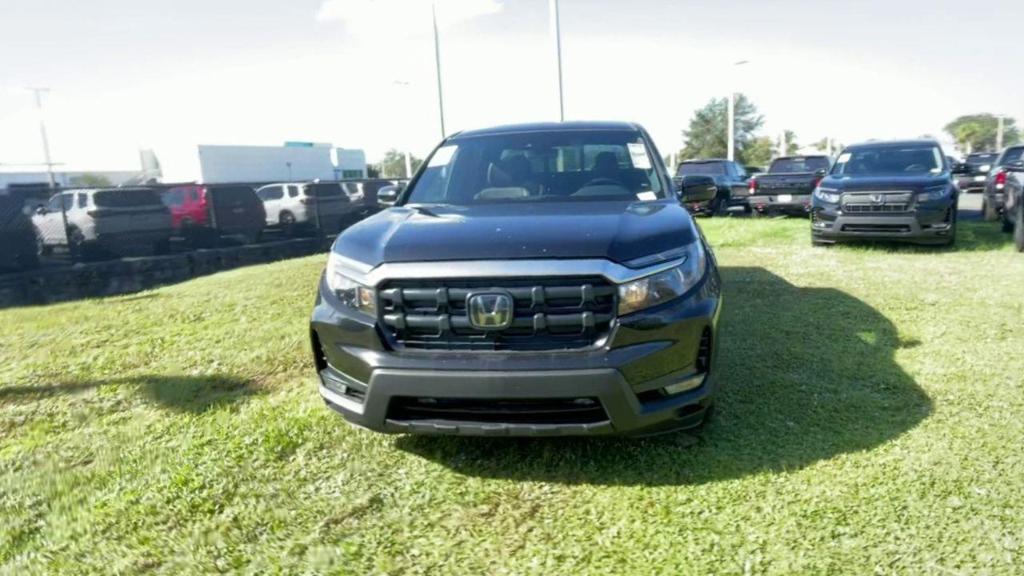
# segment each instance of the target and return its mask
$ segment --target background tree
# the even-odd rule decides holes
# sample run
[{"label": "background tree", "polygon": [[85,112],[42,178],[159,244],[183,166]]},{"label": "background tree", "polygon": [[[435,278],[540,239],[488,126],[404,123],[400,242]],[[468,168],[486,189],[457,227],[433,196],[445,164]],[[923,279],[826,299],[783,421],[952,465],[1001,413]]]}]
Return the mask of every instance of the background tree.
[{"label": "background tree", "polygon": [[[985,113],[960,116],[945,126],[944,130],[955,140],[960,148],[966,153],[995,150],[997,137],[998,123],[998,117],[992,114]],[[1020,133],[1013,118],[1004,118],[1004,130],[1003,145],[1006,146],[1015,144],[1020,141]]]},{"label": "background tree", "polygon": [[87,173],[69,178],[69,185],[77,187],[109,187],[113,185],[107,176],[89,173]]},{"label": "background tree", "polygon": [[[727,156],[728,98],[714,98],[694,114],[687,129],[683,131],[685,145],[680,153],[682,159],[703,158],[723,158]],[[755,133],[763,124],[763,116],[759,115],[755,105],[744,94],[737,94],[735,102],[735,134],[734,143],[737,161],[748,163],[745,152],[755,138]]]},{"label": "background tree", "polygon": [[[405,153],[394,148],[387,151],[382,161],[376,167],[380,177],[385,178],[402,178],[406,177]],[[412,168],[413,174],[424,161],[412,154],[411,161]]]},{"label": "background tree", "polygon": [[777,148],[777,156],[792,156],[798,154],[800,146],[797,142],[797,138],[794,131],[786,129],[783,134],[784,142],[782,146]]},{"label": "background tree", "polygon": [[743,163],[747,166],[767,167],[771,162],[775,145],[770,137],[762,136],[753,139],[749,142],[744,152],[744,158]]}]

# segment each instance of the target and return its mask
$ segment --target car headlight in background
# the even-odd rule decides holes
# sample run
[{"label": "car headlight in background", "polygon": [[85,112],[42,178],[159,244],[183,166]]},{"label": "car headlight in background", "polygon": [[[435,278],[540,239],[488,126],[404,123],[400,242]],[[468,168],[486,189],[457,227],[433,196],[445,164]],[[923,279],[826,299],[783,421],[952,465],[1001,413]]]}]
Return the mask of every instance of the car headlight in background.
[{"label": "car headlight in background", "polygon": [[918,194],[918,201],[934,201],[941,200],[949,196],[951,190],[951,186],[943,184],[944,185],[927,188]]},{"label": "car headlight in background", "polygon": [[707,264],[706,257],[702,242],[698,240],[686,247],[683,262],[671,269],[636,280],[619,285],[618,290],[619,299],[618,312],[620,316],[632,313],[664,303],[683,295],[697,284],[704,276]]},{"label": "car headlight in background", "polygon": [[345,304],[350,307],[370,315],[376,315],[376,294],[374,289],[361,284],[344,274],[344,269],[341,257],[332,252],[329,257],[325,275],[328,288]]},{"label": "car headlight in background", "polygon": [[825,202],[834,204],[839,203],[842,194],[836,189],[824,188],[820,186],[813,191],[813,196]]}]

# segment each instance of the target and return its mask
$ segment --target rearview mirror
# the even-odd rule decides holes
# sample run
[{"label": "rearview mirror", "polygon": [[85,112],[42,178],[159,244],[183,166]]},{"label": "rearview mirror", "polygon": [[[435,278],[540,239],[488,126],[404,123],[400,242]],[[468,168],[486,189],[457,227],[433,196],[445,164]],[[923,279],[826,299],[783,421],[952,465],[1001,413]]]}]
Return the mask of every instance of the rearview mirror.
[{"label": "rearview mirror", "polygon": [[386,206],[394,206],[404,188],[404,184],[400,184],[396,185],[388,185],[383,187],[378,190],[377,196],[378,204]]},{"label": "rearview mirror", "polygon": [[825,169],[819,169],[814,172],[816,177],[820,178],[824,178],[827,174],[827,170]]},{"label": "rearview mirror", "polygon": [[709,176],[697,175],[687,175],[682,177],[680,182],[679,193],[680,200],[684,202],[701,202],[713,200],[717,194],[717,186],[713,178]]}]

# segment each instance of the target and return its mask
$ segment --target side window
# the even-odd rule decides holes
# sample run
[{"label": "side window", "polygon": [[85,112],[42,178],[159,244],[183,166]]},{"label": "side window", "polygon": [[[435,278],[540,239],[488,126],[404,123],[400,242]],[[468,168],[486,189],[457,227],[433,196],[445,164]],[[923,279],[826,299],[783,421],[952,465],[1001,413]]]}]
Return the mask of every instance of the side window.
[{"label": "side window", "polygon": [[88,205],[88,195],[85,193],[77,193],[77,202],[78,208],[86,208]]},{"label": "side window", "polygon": [[287,185],[288,191],[288,196],[291,198],[297,197],[299,194],[299,190],[298,186],[292,185],[288,186]]},{"label": "side window", "polygon": [[283,198],[282,187],[278,186],[273,186],[264,188],[259,191],[259,195],[262,200],[266,201],[277,200]]},{"label": "side window", "polygon": [[742,164],[736,163],[734,165],[737,177],[742,180],[747,178],[747,172],[745,168]]},{"label": "side window", "polygon": [[74,199],[71,194],[66,194],[62,195],[63,203],[63,207],[64,211],[72,210]]}]

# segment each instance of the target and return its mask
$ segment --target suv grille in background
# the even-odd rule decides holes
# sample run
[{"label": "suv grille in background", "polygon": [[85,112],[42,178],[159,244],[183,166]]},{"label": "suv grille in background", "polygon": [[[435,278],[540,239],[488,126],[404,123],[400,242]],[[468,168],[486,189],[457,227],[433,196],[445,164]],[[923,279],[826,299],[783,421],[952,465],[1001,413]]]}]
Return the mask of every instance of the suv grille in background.
[{"label": "suv grille in background", "polygon": [[851,214],[866,213],[870,214],[885,213],[900,213],[909,211],[913,194],[906,192],[864,192],[862,193],[847,193],[843,195],[842,204],[843,212]]},{"label": "suv grille in background", "polygon": [[441,420],[459,422],[526,424],[581,424],[602,422],[609,419],[598,398],[506,399],[467,399],[395,397],[390,402],[387,418],[391,420],[406,421]]},{"label": "suv grille in background", "polygon": [[[606,337],[615,314],[615,288],[602,278],[533,279],[516,280],[512,279],[422,280],[392,281],[385,284],[380,291],[381,321],[387,335],[395,348],[438,350],[558,350],[590,347]],[[466,303],[469,293],[498,290],[512,295],[514,316],[510,328],[498,331],[483,331],[472,326],[469,321]]]}]

